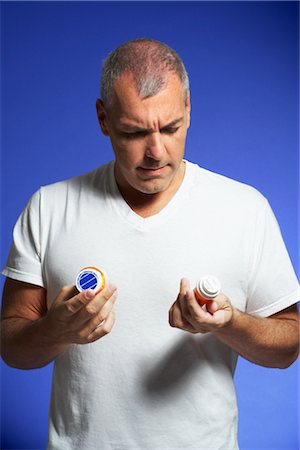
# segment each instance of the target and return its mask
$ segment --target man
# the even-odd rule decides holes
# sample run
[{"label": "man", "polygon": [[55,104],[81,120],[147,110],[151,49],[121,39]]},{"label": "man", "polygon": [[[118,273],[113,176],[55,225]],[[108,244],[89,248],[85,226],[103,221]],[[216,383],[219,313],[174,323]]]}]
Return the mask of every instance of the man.
[{"label": "man", "polygon": [[[255,363],[270,367],[288,367],[298,356],[298,284],[274,217],[266,200],[252,188],[205,170],[183,159],[187,131],[190,125],[190,97],[187,73],[177,54],[163,43],[146,39],[140,39],[122,44],[104,62],[101,85],[102,100],[97,100],[97,113],[102,132],[110,138],[116,160],[87,174],[42,188],[31,199],[15,227],[14,240],[4,273],[7,277],[3,298],[2,331],[3,357],[10,366],[29,369],[42,366],[55,359],[49,428],[49,449],[198,449],[237,449],[237,408],[232,378],[238,353]],[[97,266],[107,271],[112,282],[98,295],[90,290],[79,294],[74,287],[74,279],[80,269],[89,265]],[[199,276],[209,272],[220,279],[223,293],[206,307],[199,307],[192,290]]]}]

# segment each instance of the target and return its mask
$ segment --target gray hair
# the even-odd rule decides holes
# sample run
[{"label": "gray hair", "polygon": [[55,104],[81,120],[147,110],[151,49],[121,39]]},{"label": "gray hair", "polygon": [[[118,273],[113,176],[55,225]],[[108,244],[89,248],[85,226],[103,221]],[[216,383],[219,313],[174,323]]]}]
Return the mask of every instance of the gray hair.
[{"label": "gray hair", "polygon": [[186,98],[189,90],[189,81],[187,72],[182,61],[179,56],[174,50],[164,43],[153,39],[143,38],[138,38],[124,43],[111,52],[103,63],[101,79],[101,95],[104,105],[108,106],[110,104],[113,94],[114,83],[123,73],[128,72],[132,73],[139,95],[143,98],[152,97],[165,87],[167,75],[171,72],[175,73],[181,81],[183,86],[185,98]]}]

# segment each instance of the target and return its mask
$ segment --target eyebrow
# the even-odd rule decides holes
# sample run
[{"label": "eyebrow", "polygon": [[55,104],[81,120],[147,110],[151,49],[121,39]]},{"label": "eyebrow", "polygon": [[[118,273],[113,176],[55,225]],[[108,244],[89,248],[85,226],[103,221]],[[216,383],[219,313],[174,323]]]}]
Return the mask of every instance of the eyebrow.
[{"label": "eyebrow", "polygon": [[[125,123],[121,123],[120,126],[123,132],[124,131],[130,131],[146,132],[150,132],[152,131],[151,127],[150,129],[146,128],[143,128],[136,125],[127,124]],[[175,119],[162,127],[161,128],[161,129],[170,128],[177,125],[181,122],[183,121],[183,117],[182,117]]]}]

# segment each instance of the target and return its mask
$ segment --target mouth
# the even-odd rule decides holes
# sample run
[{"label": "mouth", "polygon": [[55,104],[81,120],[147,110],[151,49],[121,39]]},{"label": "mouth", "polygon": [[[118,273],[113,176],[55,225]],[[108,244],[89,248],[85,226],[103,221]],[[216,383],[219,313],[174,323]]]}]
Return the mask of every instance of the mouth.
[{"label": "mouth", "polygon": [[141,175],[146,176],[151,178],[154,177],[163,176],[167,168],[167,165],[164,166],[156,167],[138,167],[138,171]]},{"label": "mouth", "polygon": [[167,166],[162,166],[160,167],[148,167],[139,167],[138,170],[142,178],[154,178],[161,177],[165,174]]}]

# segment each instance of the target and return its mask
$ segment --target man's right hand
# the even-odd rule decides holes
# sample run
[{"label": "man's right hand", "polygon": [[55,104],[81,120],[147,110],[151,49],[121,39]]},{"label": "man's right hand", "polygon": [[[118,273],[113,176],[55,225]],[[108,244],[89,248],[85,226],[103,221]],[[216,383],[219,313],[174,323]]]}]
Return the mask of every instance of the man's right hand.
[{"label": "man's right hand", "polygon": [[116,289],[113,285],[109,285],[103,291],[96,295],[89,291],[79,293],[74,286],[67,286],[61,289],[57,297],[49,308],[47,308],[47,291],[41,287],[7,278],[4,286],[2,306],[1,329],[1,356],[9,366],[21,369],[31,369],[41,367],[47,364],[67,350],[70,345],[74,343],[83,344],[90,343],[104,336],[111,331],[115,320],[113,308],[117,294]]},{"label": "man's right hand", "polygon": [[117,291],[114,285],[110,284],[95,296],[94,290],[89,290],[78,293],[76,287],[72,286],[66,286],[62,288],[57,297],[49,309],[44,321],[49,334],[56,338],[59,342],[69,344],[75,343],[80,344],[86,344],[96,341],[110,332],[115,322],[115,314],[113,308],[117,295]]}]

